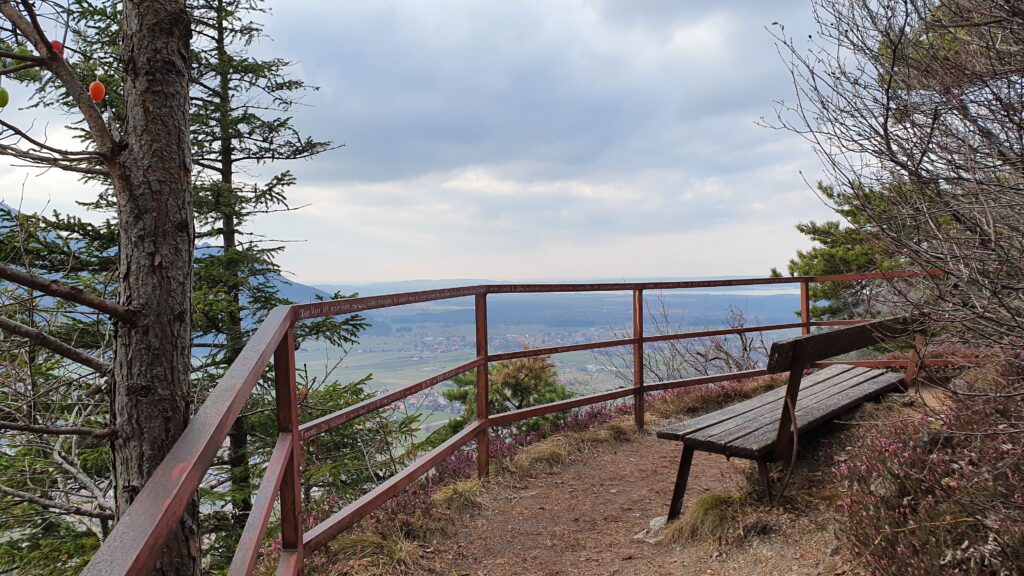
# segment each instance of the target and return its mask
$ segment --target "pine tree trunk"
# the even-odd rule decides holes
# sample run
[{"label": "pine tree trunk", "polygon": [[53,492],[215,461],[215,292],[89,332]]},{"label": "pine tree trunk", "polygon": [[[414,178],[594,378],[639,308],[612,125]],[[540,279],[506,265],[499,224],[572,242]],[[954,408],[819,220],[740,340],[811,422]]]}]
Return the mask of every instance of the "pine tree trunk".
[{"label": "pine tree trunk", "polygon": [[[244,527],[252,508],[252,476],[250,464],[249,441],[246,416],[239,416],[233,424],[228,436],[229,441],[228,460],[232,489],[233,524],[240,532]],[[230,364],[238,357],[245,343],[241,313],[241,285],[244,281],[236,263],[229,258],[228,262],[231,285],[228,290],[232,308],[229,314],[226,339],[225,362]],[[222,220],[225,255],[229,255],[237,249],[235,225],[231,207],[225,206]],[[224,178],[226,190],[230,190],[232,185],[230,156],[228,156]],[[226,147],[230,155],[230,138]]]},{"label": "pine tree trunk", "polygon": [[[219,193],[218,206],[221,212],[223,248],[228,268],[230,309],[227,317],[225,363],[230,364],[239,356],[245,344],[244,329],[241,311],[241,291],[246,279],[232,255],[238,248],[235,215],[238,201],[234,193],[233,183],[234,161],[234,147],[231,128],[232,98],[227,49],[228,40],[226,36],[225,20],[230,16],[223,2],[218,2],[216,12],[216,47],[220,69],[219,75],[220,173],[223,187]],[[228,460],[232,489],[233,523],[239,531],[243,530],[252,508],[252,479],[246,417],[240,416],[234,423],[228,436],[229,441]]]},{"label": "pine tree trunk", "polygon": [[[191,293],[194,229],[191,199],[191,170],[189,128],[188,57],[190,26],[186,7],[182,0],[126,0],[124,30],[124,89],[126,104],[125,148],[110,170],[118,202],[119,230],[119,302],[139,313],[135,322],[118,326],[113,367],[113,411],[117,434],[113,444],[117,513],[122,515],[188,423],[190,415]],[[181,576],[200,573],[197,521],[198,507],[195,499],[172,534],[153,574]]]},{"label": "pine tree trunk", "polygon": [[[244,527],[252,508],[252,476],[250,464],[249,441],[246,416],[239,416],[233,424],[228,436],[229,441],[228,460],[232,489],[233,524],[240,532]],[[225,356],[225,362],[230,364],[238,357],[245,343],[242,318],[240,314],[242,273],[237,267],[237,263],[229,259],[228,262],[231,285],[228,290],[232,305],[228,320]],[[223,227],[224,252],[227,256],[237,250],[235,226],[231,207],[225,206],[222,223]],[[230,159],[226,164],[228,168],[224,177],[227,191],[231,189]]]}]

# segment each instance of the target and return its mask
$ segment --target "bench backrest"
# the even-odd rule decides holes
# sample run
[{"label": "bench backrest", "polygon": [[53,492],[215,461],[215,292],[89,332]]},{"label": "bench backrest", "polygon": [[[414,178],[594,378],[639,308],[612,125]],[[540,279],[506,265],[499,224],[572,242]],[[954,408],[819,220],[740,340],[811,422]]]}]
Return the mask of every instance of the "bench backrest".
[{"label": "bench backrest", "polygon": [[910,315],[854,325],[825,332],[806,335],[773,343],[770,350],[767,369],[769,373],[790,372],[776,441],[775,458],[782,458],[793,448],[792,443],[793,412],[795,412],[803,370],[815,362],[884,342],[904,338],[924,330]]},{"label": "bench backrest", "polygon": [[874,321],[823,332],[811,334],[773,343],[770,350],[767,368],[769,373],[777,373],[789,371],[797,365],[805,367],[815,362],[864,348],[887,341],[904,338],[910,335],[917,329],[914,321],[909,315],[895,318]]}]

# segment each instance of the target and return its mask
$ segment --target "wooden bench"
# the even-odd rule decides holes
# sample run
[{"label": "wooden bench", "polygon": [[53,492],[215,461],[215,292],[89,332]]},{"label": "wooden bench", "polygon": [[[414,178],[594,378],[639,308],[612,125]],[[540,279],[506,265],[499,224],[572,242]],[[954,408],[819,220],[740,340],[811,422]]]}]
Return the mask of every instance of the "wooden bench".
[{"label": "wooden bench", "polygon": [[772,343],[767,368],[769,373],[789,372],[788,384],[738,404],[667,427],[656,434],[660,438],[683,442],[682,454],[668,515],[669,522],[679,516],[694,452],[698,450],[749,459],[757,462],[766,497],[770,502],[771,496],[767,464],[785,458],[795,462],[799,435],[866,401],[915,380],[919,362],[915,359],[909,364],[905,374],[846,365],[831,365],[804,379],[803,372],[815,362],[919,332],[909,316],[861,324]]}]

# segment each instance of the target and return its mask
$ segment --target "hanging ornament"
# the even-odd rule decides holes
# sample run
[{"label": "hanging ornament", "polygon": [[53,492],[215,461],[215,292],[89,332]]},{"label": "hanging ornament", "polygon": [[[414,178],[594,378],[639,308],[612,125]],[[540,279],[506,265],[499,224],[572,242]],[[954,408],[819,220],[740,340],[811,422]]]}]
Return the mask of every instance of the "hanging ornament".
[{"label": "hanging ornament", "polygon": [[63,57],[64,51],[64,46],[62,42],[58,40],[51,41],[51,45],[54,51]]},{"label": "hanging ornament", "polygon": [[105,88],[104,84],[97,79],[89,85],[89,92],[92,99],[95,103],[99,103],[104,99],[105,95]]},{"label": "hanging ornament", "polygon": [[0,108],[6,107],[9,103],[10,98],[7,89],[1,86],[0,87]]}]

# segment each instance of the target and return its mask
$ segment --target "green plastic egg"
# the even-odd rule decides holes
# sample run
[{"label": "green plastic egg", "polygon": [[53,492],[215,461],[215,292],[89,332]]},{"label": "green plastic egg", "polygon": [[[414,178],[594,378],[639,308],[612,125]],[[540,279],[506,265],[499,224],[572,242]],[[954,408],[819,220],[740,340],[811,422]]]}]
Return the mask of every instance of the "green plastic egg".
[{"label": "green plastic egg", "polygon": [[9,94],[6,88],[0,87],[0,108],[5,108],[8,104],[10,99]]},{"label": "green plastic egg", "polygon": [[23,45],[19,45],[15,50],[15,54],[22,56],[31,56],[31,52],[27,46]]}]

